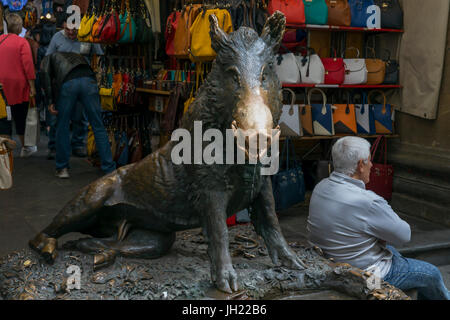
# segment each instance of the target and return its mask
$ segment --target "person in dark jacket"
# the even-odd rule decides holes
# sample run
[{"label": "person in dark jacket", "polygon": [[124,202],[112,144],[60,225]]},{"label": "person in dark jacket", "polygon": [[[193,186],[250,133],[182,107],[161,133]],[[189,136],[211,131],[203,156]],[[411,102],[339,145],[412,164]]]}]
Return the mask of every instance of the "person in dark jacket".
[{"label": "person in dark jacket", "polygon": [[[84,57],[80,54],[69,52],[57,52],[45,57],[42,62],[41,71],[41,79],[50,113],[57,115],[56,138],[56,176],[63,178],[69,178],[68,168],[71,151],[70,136],[70,121],[74,108],[80,106],[84,107],[89,122],[92,127],[94,133],[96,145],[101,159],[101,168],[105,173],[109,173],[115,170],[116,166],[112,159],[112,156],[107,134],[102,121],[99,91],[94,73]],[[82,103],[77,105],[78,101]]]}]

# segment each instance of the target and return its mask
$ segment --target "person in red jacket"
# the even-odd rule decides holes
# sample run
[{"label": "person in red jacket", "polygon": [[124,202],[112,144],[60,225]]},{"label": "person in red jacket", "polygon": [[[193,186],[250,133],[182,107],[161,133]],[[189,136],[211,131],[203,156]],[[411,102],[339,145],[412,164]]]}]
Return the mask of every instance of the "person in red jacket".
[{"label": "person in red jacket", "polygon": [[24,137],[26,120],[30,99],[34,99],[36,92],[34,81],[36,77],[32,54],[29,43],[24,38],[18,37],[22,30],[23,20],[18,14],[8,14],[6,18],[8,29],[8,34],[0,35],[0,81],[3,85],[3,89],[8,103],[11,107],[12,118],[15,123],[16,131],[22,144],[21,156],[26,157],[37,151],[35,147],[24,147]]}]

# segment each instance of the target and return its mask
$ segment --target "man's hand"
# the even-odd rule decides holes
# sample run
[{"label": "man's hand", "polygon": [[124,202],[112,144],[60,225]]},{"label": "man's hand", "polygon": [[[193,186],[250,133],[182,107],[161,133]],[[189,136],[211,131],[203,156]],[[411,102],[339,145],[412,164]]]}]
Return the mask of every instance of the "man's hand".
[{"label": "man's hand", "polygon": [[49,112],[53,115],[57,115],[58,113],[58,112],[55,108],[55,104],[50,104],[48,108]]},{"label": "man's hand", "polygon": [[36,90],[34,86],[31,86],[30,89],[30,98],[32,98],[36,96]]}]

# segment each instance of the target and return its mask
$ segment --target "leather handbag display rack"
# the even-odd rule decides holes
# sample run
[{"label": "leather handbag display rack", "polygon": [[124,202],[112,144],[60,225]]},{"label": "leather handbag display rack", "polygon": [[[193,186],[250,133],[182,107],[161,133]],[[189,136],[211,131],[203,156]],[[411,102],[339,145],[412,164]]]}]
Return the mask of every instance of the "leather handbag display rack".
[{"label": "leather handbag display rack", "polygon": [[339,26],[351,26],[351,13],[349,4],[347,0],[325,0],[328,7],[328,25]]},{"label": "leather handbag display rack", "polygon": [[286,24],[300,25],[305,23],[306,19],[305,14],[305,10],[303,0],[270,0],[267,9],[271,16],[276,10],[281,11],[285,15],[286,19]]},{"label": "leather handbag display rack", "polygon": [[385,76],[386,67],[386,63],[382,60],[375,57],[375,49],[371,48],[368,47],[369,51],[373,53],[373,58],[366,58],[365,60],[368,73],[367,80],[367,85],[378,85],[383,83]]},{"label": "leather handbag display rack", "polygon": [[[373,165],[371,169],[370,176],[370,180],[368,184],[366,184],[366,189],[374,192],[386,200],[391,200],[392,196],[393,176],[394,170],[392,165],[387,164],[387,140],[385,136],[379,136],[374,143],[371,149],[371,157]],[[379,155],[378,161],[375,161],[375,157],[378,150],[380,150]],[[382,158],[385,160],[382,163]]]}]

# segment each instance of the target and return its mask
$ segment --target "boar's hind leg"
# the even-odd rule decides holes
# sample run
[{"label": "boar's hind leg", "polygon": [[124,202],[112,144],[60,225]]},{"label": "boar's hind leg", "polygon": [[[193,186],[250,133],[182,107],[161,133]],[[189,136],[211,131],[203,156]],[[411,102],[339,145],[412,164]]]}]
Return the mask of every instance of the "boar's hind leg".
[{"label": "boar's hind leg", "polygon": [[81,232],[87,229],[95,223],[97,219],[97,212],[111,196],[114,192],[118,184],[116,174],[111,174],[93,183],[81,190],[79,194],[64,207],[53,220],[51,224],[48,226],[33,239],[29,241],[29,246],[34,250],[40,253],[43,258],[49,263],[53,263],[56,257],[57,241],[56,239],[65,234],[72,232]]},{"label": "boar's hind leg", "polygon": [[264,184],[261,191],[255,200],[252,205],[252,210],[251,219],[257,234],[262,236],[265,242],[272,260],[275,265],[280,265],[295,269],[301,269],[305,268],[305,265],[289,247],[281,231],[275,211],[275,204],[272,189],[271,180],[266,176],[267,181]]},{"label": "boar's hind leg", "polygon": [[122,241],[120,234],[112,237],[103,239],[93,238],[86,238],[67,242],[62,246],[67,249],[74,249],[91,254],[95,254],[94,259],[94,271],[110,265],[114,262],[116,255],[133,258],[138,258],[151,259],[160,257],[166,253],[171,247],[175,240],[175,232],[165,233],[140,229],[131,229]]}]

